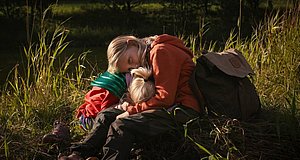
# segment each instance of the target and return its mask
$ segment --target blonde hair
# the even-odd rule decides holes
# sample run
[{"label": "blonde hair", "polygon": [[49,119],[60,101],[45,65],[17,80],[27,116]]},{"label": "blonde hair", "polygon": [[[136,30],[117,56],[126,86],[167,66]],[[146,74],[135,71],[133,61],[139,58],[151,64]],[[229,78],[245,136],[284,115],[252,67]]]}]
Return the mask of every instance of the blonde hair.
[{"label": "blonde hair", "polygon": [[120,57],[129,47],[134,46],[138,48],[138,55],[141,66],[147,66],[146,53],[147,49],[147,45],[140,39],[134,36],[119,36],[115,38],[114,38],[110,43],[107,50],[108,68],[107,71],[111,73],[115,73],[118,72],[117,64]]},{"label": "blonde hair", "polygon": [[151,69],[143,67],[139,67],[139,68],[131,70],[131,74],[133,75],[133,79],[128,89],[129,93],[131,98],[134,103],[138,103],[146,101],[153,97],[155,93],[155,86],[153,82],[148,80],[152,73]]}]

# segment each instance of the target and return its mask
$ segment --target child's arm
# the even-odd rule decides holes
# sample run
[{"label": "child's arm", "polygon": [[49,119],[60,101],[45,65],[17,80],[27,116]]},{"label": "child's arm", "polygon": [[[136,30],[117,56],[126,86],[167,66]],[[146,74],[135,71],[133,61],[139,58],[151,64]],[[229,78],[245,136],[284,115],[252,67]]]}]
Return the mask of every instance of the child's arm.
[{"label": "child's arm", "polygon": [[82,105],[78,107],[76,117],[80,117],[83,113],[84,117],[90,117],[95,118],[98,112],[111,106],[118,103],[119,102],[119,98],[115,96],[107,90],[99,87],[93,87],[85,96],[85,101]]}]

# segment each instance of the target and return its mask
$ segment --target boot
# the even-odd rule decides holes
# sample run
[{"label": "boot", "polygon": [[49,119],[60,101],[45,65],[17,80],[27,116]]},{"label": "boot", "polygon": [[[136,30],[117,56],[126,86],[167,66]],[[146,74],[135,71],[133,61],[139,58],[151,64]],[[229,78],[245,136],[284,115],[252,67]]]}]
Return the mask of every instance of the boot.
[{"label": "boot", "polygon": [[55,143],[66,144],[70,143],[70,130],[68,126],[64,123],[59,121],[55,121],[53,125],[54,127],[51,133],[44,135],[42,139],[43,143]]}]

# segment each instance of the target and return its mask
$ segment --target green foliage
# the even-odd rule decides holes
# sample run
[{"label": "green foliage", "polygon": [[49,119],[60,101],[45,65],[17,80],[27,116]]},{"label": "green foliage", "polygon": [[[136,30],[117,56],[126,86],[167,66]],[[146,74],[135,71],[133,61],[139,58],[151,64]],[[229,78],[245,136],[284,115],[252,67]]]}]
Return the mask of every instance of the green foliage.
[{"label": "green foliage", "polygon": [[38,43],[31,43],[28,47],[24,47],[24,60],[21,65],[17,64],[13,69],[9,75],[7,82],[1,95],[0,127],[1,126],[0,136],[5,138],[0,140],[0,158],[17,159],[33,159],[38,151],[39,140],[40,134],[50,130],[49,125],[53,123],[55,119],[59,119],[65,121],[72,119],[72,112],[81,102],[83,95],[80,91],[85,88],[87,84],[83,81],[84,63],[87,52],[80,55],[75,66],[75,72],[71,72],[71,67],[76,59],[72,56],[61,62],[61,57],[69,43],[65,41],[69,32],[61,25],[56,26],[55,31],[51,34],[45,25],[44,27],[45,11],[40,27]]}]

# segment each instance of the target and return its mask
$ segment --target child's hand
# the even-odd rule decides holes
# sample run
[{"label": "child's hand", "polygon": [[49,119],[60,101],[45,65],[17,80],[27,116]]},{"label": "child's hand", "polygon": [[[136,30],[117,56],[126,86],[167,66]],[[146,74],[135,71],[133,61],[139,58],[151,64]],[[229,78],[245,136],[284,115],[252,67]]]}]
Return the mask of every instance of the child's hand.
[{"label": "child's hand", "polygon": [[124,118],[128,116],[129,116],[129,112],[125,112],[121,114],[116,117],[116,119]]},{"label": "child's hand", "polygon": [[128,102],[124,102],[121,104],[119,104],[115,106],[115,108],[126,111],[129,105],[129,103]]},{"label": "child's hand", "polygon": [[127,109],[129,105],[129,103],[125,101],[125,103],[124,101],[121,105],[122,110],[127,111]]},{"label": "child's hand", "polygon": [[118,104],[114,106],[114,108],[122,110],[122,104]]}]

